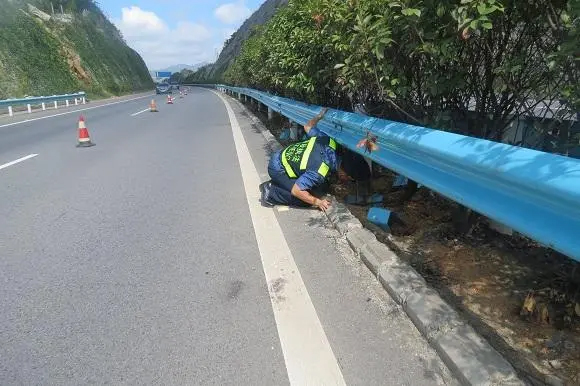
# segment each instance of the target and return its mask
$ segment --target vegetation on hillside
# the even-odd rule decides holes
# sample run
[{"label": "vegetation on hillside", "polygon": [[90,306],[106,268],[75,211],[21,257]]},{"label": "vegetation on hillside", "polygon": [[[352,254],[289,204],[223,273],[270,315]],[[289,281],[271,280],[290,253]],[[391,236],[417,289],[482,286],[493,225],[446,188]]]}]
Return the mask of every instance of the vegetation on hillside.
[{"label": "vegetation on hillside", "polygon": [[[59,1],[37,0],[33,1],[9,0],[0,9],[0,99],[30,95],[50,95],[84,90],[93,96],[108,96],[153,88],[153,82],[141,57],[133,50],[126,45],[119,31],[102,13],[94,0],[63,0]],[[29,3],[45,14],[35,15],[36,10],[29,8]],[[56,13],[52,13],[51,3]],[[60,4],[65,14],[61,14]]]},{"label": "vegetation on hillside", "polygon": [[224,73],[239,53],[244,42],[252,33],[255,28],[264,24],[275,14],[280,7],[287,4],[288,0],[265,0],[262,4],[240,27],[237,31],[230,36],[225,42],[221,51],[215,63],[203,67],[194,73],[189,75],[184,81],[188,83],[214,83],[221,80]]},{"label": "vegetation on hillside", "polygon": [[429,0],[290,0],[263,28],[257,29],[252,37],[245,41],[240,54],[226,72],[224,80],[231,84],[248,86],[316,103],[351,109],[362,103],[371,114],[500,141],[504,132],[515,116],[528,113],[540,103],[560,100],[570,106],[559,119],[569,119],[570,111],[578,111],[579,105],[580,45],[578,33],[580,2],[572,0],[459,0],[455,1]]}]

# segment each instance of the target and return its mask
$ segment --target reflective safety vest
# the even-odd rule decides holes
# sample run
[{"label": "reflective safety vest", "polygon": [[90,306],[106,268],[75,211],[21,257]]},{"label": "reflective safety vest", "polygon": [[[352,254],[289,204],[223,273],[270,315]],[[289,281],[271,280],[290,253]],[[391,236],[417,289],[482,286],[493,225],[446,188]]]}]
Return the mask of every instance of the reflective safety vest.
[{"label": "reflective safety vest", "polygon": [[313,149],[321,150],[321,146],[327,146],[336,151],[337,146],[336,142],[331,138],[326,136],[319,137],[313,137],[306,141],[300,142],[289,146],[284,149],[281,155],[281,160],[285,170],[290,178],[296,178],[307,170],[316,170],[321,175],[326,178],[330,169],[330,165],[326,164],[321,158],[320,151],[313,153]]}]

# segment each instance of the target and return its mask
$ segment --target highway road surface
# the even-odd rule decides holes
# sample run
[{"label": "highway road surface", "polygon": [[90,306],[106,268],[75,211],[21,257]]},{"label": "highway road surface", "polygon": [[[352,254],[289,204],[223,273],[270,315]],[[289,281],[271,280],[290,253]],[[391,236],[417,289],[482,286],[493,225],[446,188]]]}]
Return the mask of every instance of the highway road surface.
[{"label": "highway road surface", "polygon": [[[174,106],[165,104],[165,97],[145,94],[61,110],[0,119],[0,385],[80,384],[297,385],[430,385],[456,384],[450,373],[398,306],[391,300],[320,213],[314,210],[261,207],[257,185],[266,179],[267,152],[263,136],[256,131],[238,101],[206,89],[195,89],[183,99],[176,98]],[[79,114],[83,113],[94,147],[77,149],[77,126]],[[159,112],[151,113],[146,108],[153,97],[157,100]]]}]

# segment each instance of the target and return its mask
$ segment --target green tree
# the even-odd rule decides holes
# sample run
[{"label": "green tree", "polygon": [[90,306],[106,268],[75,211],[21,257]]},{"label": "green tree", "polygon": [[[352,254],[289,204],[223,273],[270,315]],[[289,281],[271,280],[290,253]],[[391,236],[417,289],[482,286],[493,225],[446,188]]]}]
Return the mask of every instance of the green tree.
[{"label": "green tree", "polygon": [[518,116],[528,114],[538,104],[564,98],[572,109],[578,106],[578,1],[471,0],[449,1],[431,0],[291,0],[288,6],[279,11],[266,25],[245,42],[240,54],[226,72],[225,78],[228,82],[263,89],[312,102],[350,108],[357,104],[364,103],[373,114],[491,139],[500,140],[509,124]]}]

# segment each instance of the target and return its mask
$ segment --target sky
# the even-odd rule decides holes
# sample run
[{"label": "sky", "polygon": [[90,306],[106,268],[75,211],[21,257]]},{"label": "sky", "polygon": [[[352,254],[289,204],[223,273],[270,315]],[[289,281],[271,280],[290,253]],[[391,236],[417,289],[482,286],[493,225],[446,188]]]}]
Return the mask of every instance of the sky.
[{"label": "sky", "polygon": [[202,62],[214,62],[224,43],[251,14],[262,4],[265,0],[98,0],[98,4],[112,22],[119,28],[128,44],[142,56],[150,70],[158,70],[176,64],[196,64]]}]

